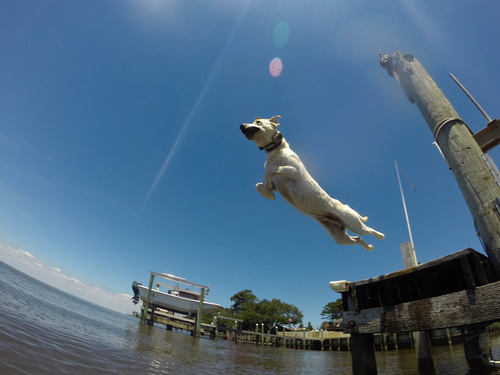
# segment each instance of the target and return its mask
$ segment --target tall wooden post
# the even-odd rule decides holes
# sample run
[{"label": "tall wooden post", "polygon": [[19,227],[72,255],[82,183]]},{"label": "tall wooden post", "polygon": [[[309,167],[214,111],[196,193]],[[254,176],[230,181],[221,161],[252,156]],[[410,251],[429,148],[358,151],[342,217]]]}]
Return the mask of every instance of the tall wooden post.
[{"label": "tall wooden post", "polygon": [[[353,326],[351,326],[351,339],[347,338],[347,344],[348,348],[351,352],[352,362],[353,374],[358,375],[377,375],[377,367],[375,355],[374,335],[371,333],[366,334],[360,333],[356,333],[352,330]],[[350,293],[345,293],[347,300],[347,311],[354,311],[358,307],[354,308],[353,298]],[[346,320],[345,315],[343,315],[344,323]],[[340,338],[339,340],[339,347],[340,345]],[[344,293],[343,295],[343,301],[344,299]]]},{"label": "tall wooden post", "polygon": [[[472,133],[442,92],[424,68],[411,54],[404,55],[398,51],[391,57],[386,54],[381,54],[380,64],[388,70],[389,75],[395,77],[409,100],[417,105],[433,134],[434,138],[456,179],[475,222],[479,234],[485,246],[490,263],[497,277],[500,277],[500,207],[496,204],[496,200],[500,195],[500,189],[482,156],[483,152],[474,138]],[[489,336],[484,333],[485,329],[478,325],[473,328],[466,328],[464,348],[468,364],[472,370],[477,366],[485,368],[489,366],[489,360],[491,353],[489,346]],[[475,334],[467,336],[467,332],[474,329],[479,331]]]},{"label": "tall wooden post", "polygon": [[205,288],[201,288],[201,292],[199,297],[199,301],[198,314],[196,320],[196,330],[195,335],[196,337],[200,337],[201,327],[201,321],[203,313],[203,305],[205,292]]},{"label": "tall wooden post", "polygon": [[369,334],[353,333],[351,336],[351,348],[352,356],[353,374],[358,375],[377,375],[377,367],[375,358],[374,343],[374,334]]},{"label": "tall wooden post", "polygon": [[398,51],[392,57],[386,54],[381,54],[380,64],[387,69],[390,76],[395,76],[409,100],[417,105],[430,128],[441,151],[453,172],[475,222],[479,234],[485,246],[492,267],[497,276],[500,277],[500,217],[499,213],[500,207],[495,206],[495,198],[500,197],[500,189],[482,157],[483,153],[475,140],[471,131],[452,106],[448,100],[418,60],[409,54],[404,55]]},{"label": "tall wooden post", "polygon": [[462,328],[462,334],[464,338],[464,349],[466,357],[470,370],[485,373],[491,368],[492,355],[491,350],[489,333],[487,329],[487,324],[477,324],[468,326]]},{"label": "tall wooden post", "polygon": [[[151,292],[153,285],[155,275],[153,274],[151,274],[148,292],[147,295],[146,300],[144,303],[144,308],[143,313],[141,317],[141,323],[145,323],[147,317],[150,301],[151,296]],[[153,313],[152,311],[151,318],[152,320],[153,318]]]}]

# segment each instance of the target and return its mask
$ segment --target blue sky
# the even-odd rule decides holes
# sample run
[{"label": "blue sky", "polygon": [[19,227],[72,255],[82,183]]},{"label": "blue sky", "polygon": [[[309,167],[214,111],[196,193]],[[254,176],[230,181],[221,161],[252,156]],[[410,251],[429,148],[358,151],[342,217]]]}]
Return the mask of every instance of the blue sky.
[{"label": "blue sky", "polygon": [[[418,262],[426,262],[468,247],[483,252],[474,230],[473,221],[455,180],[433,143],[432,134],[416,106],[409,103],[397,83],[378,63],[379,53],[412,53],[425,67],[474,133],[483,128],[487,122],[448,75],[452,72],[476,98],[492,118],[498,117],[499,43],[498,30],[491,16],[500,12],[499,2],[441,1],[293,1],[289,0],[137,1],[6,1],[0,5],[0,259],[64,290],[127,313],[133,310],[128,298],[132,281],[149,282],[149,271],[170,273],[211,287],[208,300],[229,307],[231,295],[248,288],[260,299],[276,298],[295,305],[304,313],[304,323],[321,324],[320,312],[327,303],[341,297],[329,288],[330,280],[359,280],[403,269],[400,244],[409,240],[394,162],[398,162],[417,190],[402,177]],[[338,246],[317,222],[297,212],[278,195],[276,201],[265,200],[253,187],[263,179],[265,154],[239,132],[239,124],[280,114],[280,130],[314,177],[330,195],[370,218],[367,224],[387,235],[383,241],[365,237],[376,249],[369,253],[360,246]],[[278,57],[284,67],[278,77],[270,75],[269,64]],[[498,162],[498,149],[489,153]]]}]

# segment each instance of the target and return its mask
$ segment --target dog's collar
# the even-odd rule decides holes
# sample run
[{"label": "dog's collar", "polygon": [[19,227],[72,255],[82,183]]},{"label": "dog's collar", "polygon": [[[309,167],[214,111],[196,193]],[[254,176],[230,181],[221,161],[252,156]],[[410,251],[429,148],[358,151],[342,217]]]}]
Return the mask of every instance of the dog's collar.
[{"label": "dog's collar", "polygon": [[277,133],[276,132],[274,136],[273,134],[272,140],[270,143],[262,147],[259,147],[260,150],[264,150],[266,153],[271,151],[275,149],[281,145],[283,140],[283,136],[278,130]]}]

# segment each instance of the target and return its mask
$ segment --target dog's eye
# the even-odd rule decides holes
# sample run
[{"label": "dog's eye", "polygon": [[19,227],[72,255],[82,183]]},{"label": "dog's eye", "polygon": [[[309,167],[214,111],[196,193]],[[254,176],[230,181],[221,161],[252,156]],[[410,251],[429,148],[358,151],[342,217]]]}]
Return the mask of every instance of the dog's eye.
[{"label": "dog's eye", "polygon": [[255,122],[259,125],[262,125],[261,121],[257,121]]}]

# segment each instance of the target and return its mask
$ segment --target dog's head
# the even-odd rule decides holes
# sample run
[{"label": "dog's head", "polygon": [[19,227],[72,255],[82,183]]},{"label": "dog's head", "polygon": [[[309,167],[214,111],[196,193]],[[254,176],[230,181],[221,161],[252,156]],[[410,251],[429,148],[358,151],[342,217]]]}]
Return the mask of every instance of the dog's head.
[{"label": "dog's head", "polygon": [[273,140],[277,133],[278,133],[277,128],[280,124],[276,121],[281,117],[279,115],[273,117],[269,119],[262,119],[258,116],[252,124],[241,124],[240,129],[245,136],[246,136],[248,140],[252,140],[261,148],[273,142]]}]

